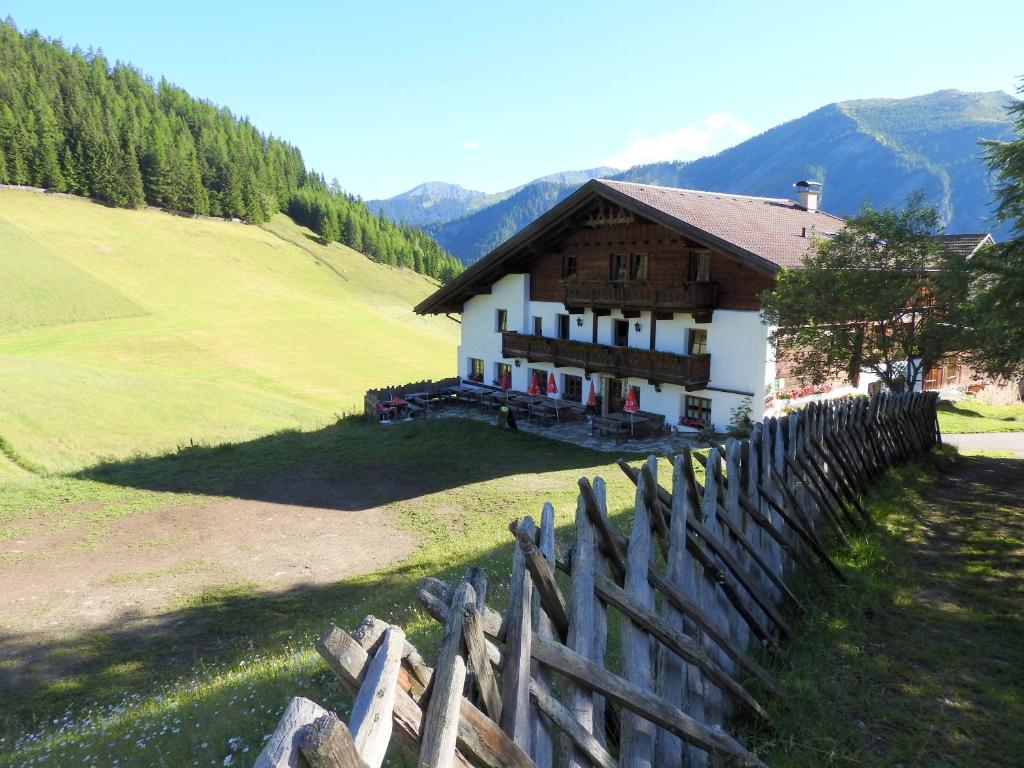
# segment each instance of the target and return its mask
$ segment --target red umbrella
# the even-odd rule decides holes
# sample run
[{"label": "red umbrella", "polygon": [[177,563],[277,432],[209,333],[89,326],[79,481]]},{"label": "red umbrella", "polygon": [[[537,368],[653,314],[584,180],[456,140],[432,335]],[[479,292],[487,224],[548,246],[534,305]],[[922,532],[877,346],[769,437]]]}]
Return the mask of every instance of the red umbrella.
[{"label": "red umbrella", "polygon": [[629,387],[627,396],[623,406],[623,411],[630,414],[631,430],[631,436],[633,432],[633,415],[638,409],[638,404],[636,398],[636,389],[633,387]]},{"label": "red umbrella", "polygon": [[636,389],[630,386],[627,396],[623,405],[623,412],[633,413],[638,410],[638,405],[636,397]]},{"label": "red umbrella", "polygon": [[589,393],[586,405],[590,407],[596,407],[596,397],[593,380],[592,382],[591,380],[590,385]]},{"label": "red umbrella", "polygon": [[552,394],[557,394],[558,390],[553,373],[552,371],[549,375],[547,385],[547,393]]},{"label": "red umbrella", "polygon": [[529,395],[534,396],[539,394],[540,390],[537,379],[537,375],[535,371],[532,376],[531,383],[527,391]]},{"label": "red umbrella", "polygon": [[507,390],[511,388],[511,374],[509,370],[506,370],[501,380],[501,389]]}]

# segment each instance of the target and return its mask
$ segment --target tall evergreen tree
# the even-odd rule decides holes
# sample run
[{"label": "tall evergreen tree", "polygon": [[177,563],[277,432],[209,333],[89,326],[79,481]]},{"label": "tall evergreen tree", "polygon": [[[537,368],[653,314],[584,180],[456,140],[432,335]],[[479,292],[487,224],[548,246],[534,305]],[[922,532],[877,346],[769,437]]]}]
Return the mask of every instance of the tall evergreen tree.
[{"label": "tall evergreen tree", "polygon": [[[10,19],[0,23],[0,183],[26,184],[91,196],[117,206],[138,207],[147,203],[179,212],[241,218],[249,222],[264,222],[283,208],[327,241],[341,240],[385,263],[421,264],[424,272],[443,280],[458,272],[461,265],[421,231],[399,227],[387,219],[374,217],[360,199],[344,194],[336,183],[330,189],[319,175],[307,171],[298,149],[275,137],[262,134],[249,121],[237,118],[227,109],[197,99],[162,78],[156,85],[127,64],[111,66],[100,50],[70,50],[35,33],[21,34]],[[410,256],[417,244],[425,255],[419,262]]]}]

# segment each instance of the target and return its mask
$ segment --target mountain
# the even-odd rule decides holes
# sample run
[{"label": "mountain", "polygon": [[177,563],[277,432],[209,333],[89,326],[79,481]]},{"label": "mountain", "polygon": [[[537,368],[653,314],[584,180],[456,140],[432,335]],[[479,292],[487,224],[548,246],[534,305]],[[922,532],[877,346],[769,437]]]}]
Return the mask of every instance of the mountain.
[{"label": "mountain", "polygon": [[538,178],[519,186],[495,194],[466,189],[458,185],[439,181],[424,183],[391,198],[367,201],[367,206],[375,213],[382,213],[389,218],[416,227],[426,227],[459,219],[508,199],[531,185],[550,184],[578,186],[593,178],[603,178],[621,172],[606,165],[590,169],[559,172]]},{"label": "mountain", "polygon": [[616,177],[628,181],[773,197],[787,196],[794,181],[809,177],[823,182],[822,208],[838,215],[850,215],[866,202],[876,207],[901,205],[912,191],[923,190],[931,203],[937,206],[949,231],[986,231],[992,228],[992,191],[979,140],[984,139],[1009,140],[1014,130],[1005,110],[1013,97],[1001,92],[971,93],[949,90],[907,99],[875,99],[838,102],[771,129],[721,153],[689,162],[658,163],[635,167]]},{"label": "mountain", "polygon": [[530,184],[549,182],[566,185],[573,185],[578,186],[594,178],[609,178],[623,171],[609,166],[601,166],[594,168],[577,171],[567,171],[559,172],[540,177],[513,191],[517,191]]},{"label": "mountain", "polygon": [[387,199],[367,201],[367,206],[376,214],[382,213],[390,219],[418,227],[459,218],[479,209],[498,202],[511,194],[513,190],[507,192],[490,194],[479,191],[466,189],[458,185],[439,181],[434,181],[421,184],[403,193]]},{"label": "mountain", "polygon": [[339,240],[381,263],[409,268],[446,281],[462,266],[422,233],[373,214],[362,201],[327,186],[319,175],[306,168],[298,148],[258,130],[246,119],[237,117],[228,110],[198,98],[162,79],[156,83],[125,63],[110,64],[100,53],[66,49],[59,40],[48,40],[36,33],[21,34],[11,20],[0,22],[0,184],[37,187],[96,199],[114,206],[135,209],[147,204],[186,215],[210,215],[259,224],[286,210],[326,241]]},{"label": "mountain", "polygon": [[[1013,97],[1001,92],[969,93],[950,90],[905,99],[872,99],[834,103],[776,127],[720,153],[689,162],[666,162],[637,166],[611,178],[659,185],[773,197],[791,196],[793,182],[810,177],[824,182],[822,208],[842,216],[854,213],[864,204],[899,207],[910,193],[921,189],[940,211],[949,231],[994,231],[997,238],[1008,234],[992,222],[992,190],[979,139],[1008,140],[1014,128],[1005,111]],[[446,250],[471,264],[569,194],[583,182],[570,183],[548,182],[522,191],[454,221],[433,224],[427,229]]]},{"label": "mountain", "polygon": [[544,213],[579,187],[583,181],[572,184],[563,184],[552,181],[539,181],[527,185],[509,197],[462,218],[425,226],[426,231],[448,252],[461,259],[467,265],[475,261],[506,240],[525,225]]}]

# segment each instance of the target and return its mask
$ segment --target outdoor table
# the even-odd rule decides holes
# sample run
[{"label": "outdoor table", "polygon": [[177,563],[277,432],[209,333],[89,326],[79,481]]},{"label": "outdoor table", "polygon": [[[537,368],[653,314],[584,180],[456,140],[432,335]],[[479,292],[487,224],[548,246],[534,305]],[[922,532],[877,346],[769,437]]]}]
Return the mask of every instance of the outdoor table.
[{"label": "outdoor table", "polygon": [[481,390],[479,393],[479,399],[481,403],[488,407],[496,407],[504,404],[506,398],[502,393],[498,392]]},{"label": "outdoor table", "polygon": [[409,419],[408,412],[409,401],[397,398],[380,403],[387,408],[394,411],[396,418],[402,418],[403,414]]},{"label": "outdoor table", "polygon": [[634,426],[637,424],[641,424],[647,422],[647,418],[641,416],[631,415],[627,413],[613,413],[607,415],[605,418],[623,423],[629,423],[631,437],[634,433]]},{"label": "outdoor table", "polygon": [[518,410],[526,414],[528,418],[532,419],[533,411],[537,401],[533,396],[519,394],[511,397],[510,399],[510,403],[514,403],[519,406]]},{"label": "outdoor table", "polygon": [[541,396],[535,403],[535,407],[545,411],[550,411],[554,413],[556,420],[560,420],[560,410],[567,407],[558,400]]}]

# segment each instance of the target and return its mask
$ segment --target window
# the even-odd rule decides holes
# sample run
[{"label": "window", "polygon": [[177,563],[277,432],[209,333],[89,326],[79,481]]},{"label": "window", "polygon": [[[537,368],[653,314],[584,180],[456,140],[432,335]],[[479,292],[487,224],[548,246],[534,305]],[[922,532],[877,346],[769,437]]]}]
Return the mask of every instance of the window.
[{"label": "window", "polygon": [[500,332],[504,332],[508,330],[507,324],[508,318],[508,314],[506,309],[496,309],[496,331]]},{"label": "window", "polygon": [[628,347],[628,341],[629,325],[628,321],[616,319],[613,324],[613,338],[612,342],[613,346],[622,347]]},{"label": "window", "polygon": [[707,331],[699,329],[690,329],[689,333],[688,354],[693,355],[707,354]]},{"label": "window", "polygon": [[562,339],[569,339],[570,319],[569,314],[557,314],[557,329],[558,333],[557,338]]},{"label": "window", "polygon": [[582,402],[582,377],[564,373],[563,378],[562,397],[566,400],[577,402]]},{"label": "window", "polygon": [[511,365],[504,363],[496,363],[495,366],[496,377],[493,383],[496,386],[501,387],[506,384],[511,388]]},{"label": "window", "polygon": [[710,251],[691,251],[689,263],[689,280],[697,282],[707,282],[711,280],[711,255]]},{"label": "window", "polygon": [[573,277],[577,274],[577,256],[572,254],[566,254],[563,259],[563,264],[562,273],[563,279]]},{"label": "window", "polygon": [[648,254],[631,254],[629,260],[629,279],[635,281],[642,281],[648,278]]},{"label": "window", "polygon": [[699,422],[700,424],[707,425],[711,423],[711,412],[712,402],[710,399],[691,396],[685,396],[685,409],[684,416],[687,421]]},{"label": "window", "polygon": [[543,318],[539,316],[533,316],[533,335],[538,336],[543,336]]},{"label": "window", "polygon": [[626,278],[627,274],[626,269],[626,257],[621,254],[610,254],[610,274],[609,279],[613,282],[623,282]]},{"label": "window", "polygon": [[468,379],[475,382],[483,382],[484,378],[484,362],[482,359],[470,357],[468,360]]}]

